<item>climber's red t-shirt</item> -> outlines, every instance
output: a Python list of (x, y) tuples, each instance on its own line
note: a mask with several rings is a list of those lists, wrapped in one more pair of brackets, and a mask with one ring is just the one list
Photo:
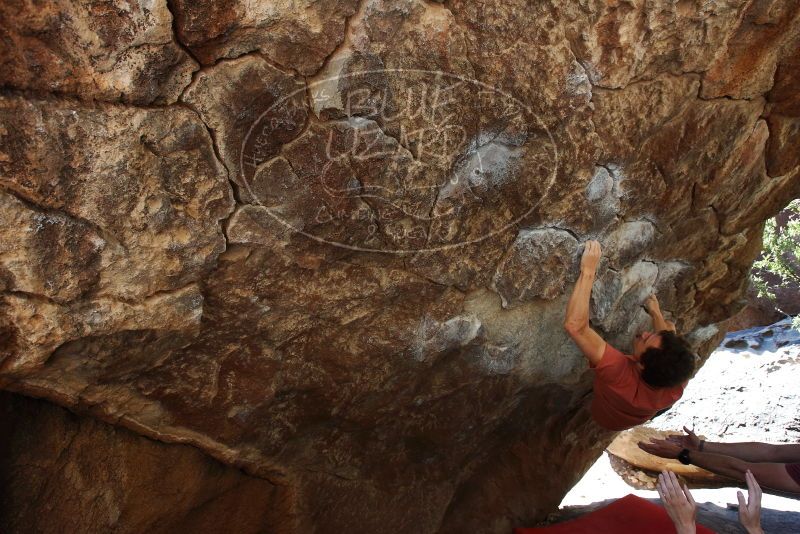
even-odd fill
[(648, 421), (659, 411), (672, 405), (682, 396), (685, 384), (669, 388), (653, 388), (644, 382), (634, 359), (606, 343), (606, 348), (600, 361), (594, 368), (594, 394), (591, 407), (592, 416), (599, 425), (610, 430), (624, 430)]

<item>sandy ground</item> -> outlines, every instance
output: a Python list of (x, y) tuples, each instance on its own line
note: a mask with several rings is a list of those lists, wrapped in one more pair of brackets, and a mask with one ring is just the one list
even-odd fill
[[(685, 424), (712, 441), (762, 441), (776, 443), (800, 443), (800, 332), (791, 329), (787, 320), (769, 327), (751, 329), (729, 334), (688, 386), (683, 398), (667, 413), (649, 424), (652, 428), (678, 430)], [(561, 506), (583, 505), (611, 498), (619, 498), (630, 493), (647, 498), (659, 498), (655, 491), (637, 490), (630, 486), (613, 471), (608, 457), (605, 453), (590, 469), (584, 477), (563, 499)], [(728, 504), (737, 504), (736, 488), (691, 490), (697, 503), (707, 502), (724, 507)], [(764, 493), (762, 506), (771, 510), (800, 512), (800, 501)]]

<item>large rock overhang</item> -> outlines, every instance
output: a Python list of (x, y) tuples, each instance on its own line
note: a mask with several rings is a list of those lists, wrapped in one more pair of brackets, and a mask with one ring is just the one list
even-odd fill
[(218, 460), (293, 490), (287, 514), (293, 526), (331, 530), (501, 531), (546, 515), (613, 436), (594, 427), (586, 412), (592, 378), (580, 353), (560, 328), (583, 241), (597, 238), (606, 249), (592, 300), (592, 324), (621, 350), (648, 320), (640, 301), (652, 291), (701, 354), (707, 354), (721, 335), (714, 325), (737, 312), (751, 263), (759, 251), (763, 221), (800, 194), (798, 64), (800, 7), (789, 1), (764, 5), (732, 0), (696, 7), (692, 2), (606, 5), (399, 1), (315, 2), (302, 9), (297, 2), (234, 3), (223, 11), (212, 2), (80, 6), (52, 0), (34, 9), (5, 3), (0, 56), (0, 269), (3, 387), (78, 410), (158, 440), (193, 444)]

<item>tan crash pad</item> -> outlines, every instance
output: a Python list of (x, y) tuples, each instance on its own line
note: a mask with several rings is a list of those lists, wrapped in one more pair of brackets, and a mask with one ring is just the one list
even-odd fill
[(694, 485), (719, 487), (730, 485), (731, 479), (717, 475), (708, 471), (692, 465), (683, 465), (678, 460), (666, 459), (652, 455), (640, 449), (637, 445), (639, 441), (648, 441), (652, 438), (665, 438), (672, 434), (679, 434), (679, 431), (660, 431), (644, 427), (637, 427), (620, 433), (607, 449), (607, 452), (615, 457), (628, 463), (632, 468), (653, 473), (658, 473), (665, 469), (672, 471)]

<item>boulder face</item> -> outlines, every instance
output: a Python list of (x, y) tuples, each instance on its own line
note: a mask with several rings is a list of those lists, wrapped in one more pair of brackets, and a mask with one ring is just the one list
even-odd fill
[(0, 521), (4, 532), (77, 532), (161, 533), (176, 532), (280, 532), (285, 518), (285, 502), (290, 498), (284, 488), (221, 464), (189, 445), (171, 445), (148, 439), (122, 428), (112, 426), (90, 417), (78, 416), (48, 402), (4, 392), (0, 396), (0, 428), (6, 438), (0, 446), (3, 460), (0, 475), (3, 491), (0, 495)]
[[(506, 532), (546, 516), (613, 437), (590, 420), (591, 371), (561, 325), (584, 241), (597, 238), (606, 250), (592, 298), (592, 322), (606, 339), (625, 351), (648, 319), (640, 304), (651, 291), (703, 356), (721, 339), (717, 324), (739, 311), (751, 263), (759, 252), (763, 222), (800, 194), (799, 127), (800, 5), (789, 0), (698, 2), (490, 2), (398, 0), (347, 2), (149, 2), (8, 2), (0, 5), (0, 292), (0, 387), (38, 397), (161, 442), (190, 444), (214, 459), (281, 488), (276, 531)], [(85, 437), (100, 443), (121, 439), (104, 430)], [(70, 500), (78, 517), (86, 501)]]

